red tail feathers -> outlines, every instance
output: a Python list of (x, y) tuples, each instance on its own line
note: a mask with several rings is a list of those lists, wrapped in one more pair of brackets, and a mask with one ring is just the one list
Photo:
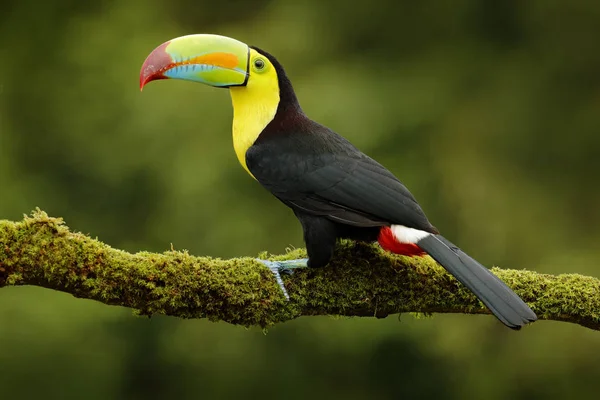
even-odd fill
[(389, 226), (385, 226), (381, 228), (378, 238), (378, 242), (384, 250), (389, 251), (393, 253), (408, 256), (422, 256), (426, 254), (418, 245), (411, 243), (405, 243), (399, 242), (393, 234), (392, 230)]

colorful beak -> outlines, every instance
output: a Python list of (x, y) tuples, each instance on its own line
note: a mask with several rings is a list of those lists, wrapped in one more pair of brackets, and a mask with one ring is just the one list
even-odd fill
[(249, 47), (245, 44), (234, 39), (218, 35), (204, 34), (197, 34), (176, 38), (164, 43), (151, 52), (143, 64), (140, 74), (140, 91), (148, 83), (154, 80), (165, 79), (178, 79), (198, 82), (217, 87), (243, 86), (247, 83), (248, 71)]

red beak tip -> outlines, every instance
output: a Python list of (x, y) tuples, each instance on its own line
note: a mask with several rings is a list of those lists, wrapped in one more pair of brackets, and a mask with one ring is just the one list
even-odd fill
[(142, 66), (140, 73), (140, 92), (145, 85), (154, 80), (167, 79), (162, 73), (172, 64), (172, 60), (170, 56), (165, 50), (168, 45), (169, 45), (170, 41), (168, 41), (159, 46), (148, 55)]
[(147, 76), (141, 76), (140, 79), (140, 86), (139, 84), (140, 91), (140, 93), (148, 82), (149, 80)]

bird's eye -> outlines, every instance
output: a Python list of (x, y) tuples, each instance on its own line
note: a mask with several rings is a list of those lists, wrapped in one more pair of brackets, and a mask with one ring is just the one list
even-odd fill
[(257, 70), (261, 70), (265, 67), (265, 63), (263, 59), (257, 58), (259, 59), (254, 60), (254, 66)]

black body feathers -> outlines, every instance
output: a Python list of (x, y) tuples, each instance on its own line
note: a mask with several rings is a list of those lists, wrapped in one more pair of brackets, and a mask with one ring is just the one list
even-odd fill
[(524, 302), (491, 272), (438, 234), (409, 190), (390, 172), (380, 164), (357, 149), (344, 138), (327, 128), (309, 119), (301, 110), (291, 84), (278, 61), (266, 52), (255, 48), (269, 59), (277, 70), (280, 93), (280, 102), (275, 116), (246, 153), (246, 165), (255, 178), (281, 201), (292, 209), (302, 225), (309, 259), (309, 267), (324, 267), (331, 259), (337, 238), (344, 238), (376, 242), (381, 227), (400, 225), (431, 234), (416, 243), (474, 293), (505, 324), (515, 330), (537, 318)]

